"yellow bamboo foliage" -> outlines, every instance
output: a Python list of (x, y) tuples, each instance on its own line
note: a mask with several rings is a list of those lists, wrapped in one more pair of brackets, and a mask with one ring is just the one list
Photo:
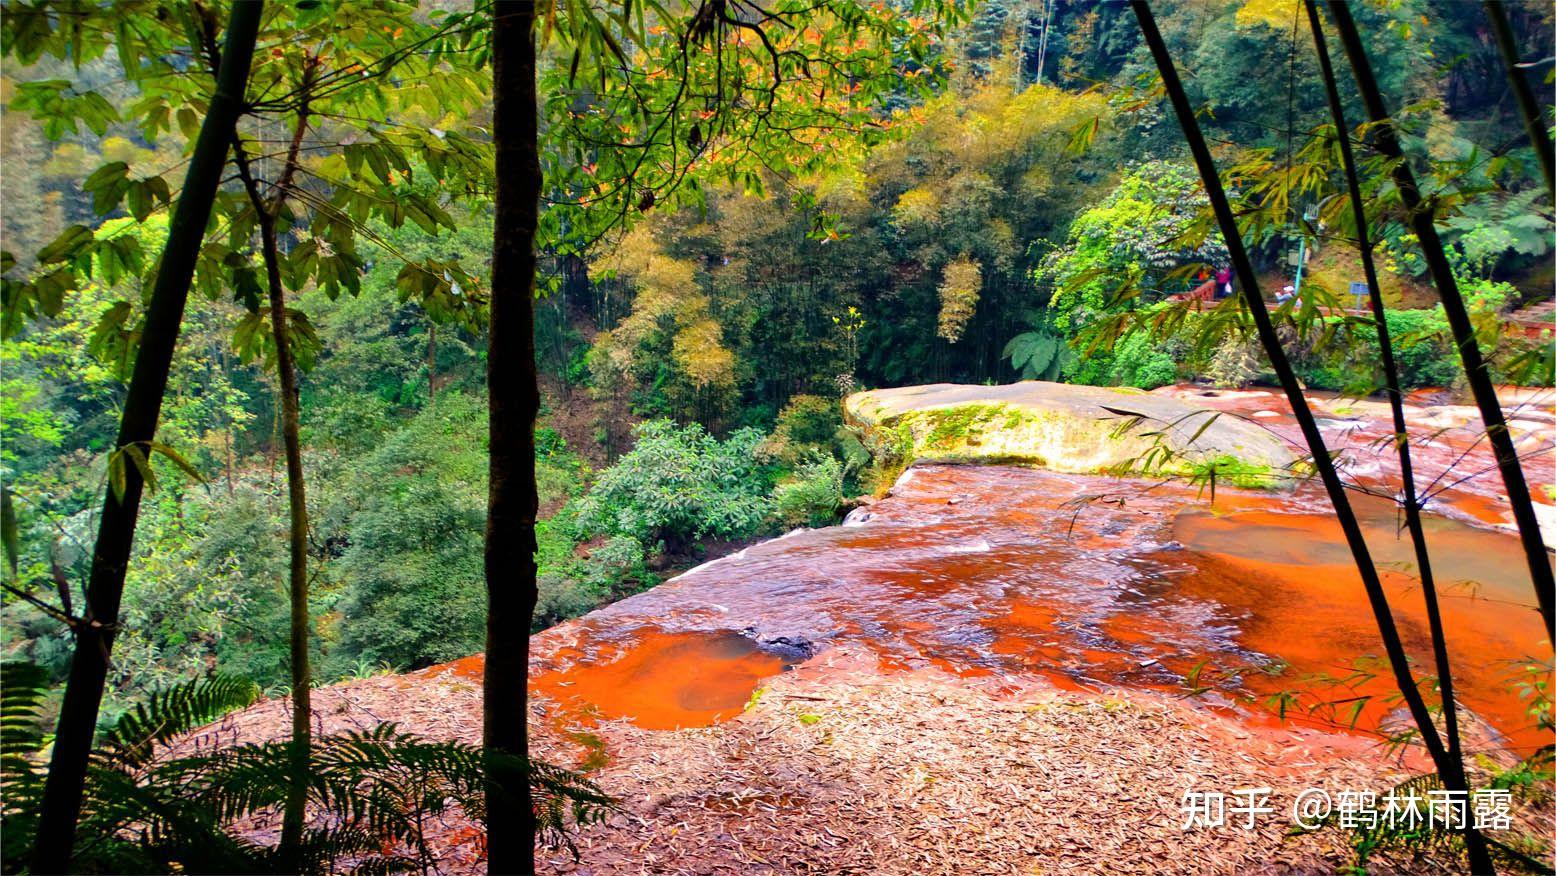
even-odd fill
[(650, 259), (661, 253), (649, 223), (642, 223), (632, 227), (615, 245), (595, 259), (594, 270), (596, 274), (614, 274), (624, 279), (631, 280), (646, 269)]
[(938, 325), (938, 336), (952, 342), (958, 340), (975, 311), (981, 290), (982, 282), (980, 265), (965, 255), (945, 265), (940, 291), (941, 304)]
[(631, 311), (613, 330), (599, 332), (593, 344), (603, 360), (600, 364), (621, 375), (630, 373), (646, 345), (668, 334), (671, 338), (671, 359), (690, 385), (697, 389), (734, 383), (734, 355), (723, 343), (723, 329), (710, 313), (710, 301), (698, 284), (696, 263), (663, 254), (650, 223), (645, 223), (623, 236), (611, 252), (595, 261), (597, 271), (614, 273), (617, 278), (630, 284), (633, 290)]
[(686, 325), (678, 331), (673, 342), (672, 355), (677, 367), (694, 387), (701, 389), (712, 385), (733, 383), (734, 377), (734, 355), (722, 343), (722, 328), (712, 318), (704, 317)]
[(941, 199), (938, 192), (929, 188), (915, 188), (904, 192), (899, 198), (893, 210), (893, 221), (900, 226), (932, 225), (938, 221)]
[(1302, 12), (1299, 0), (1248, 0), (1235, 12), (1235, 24), (1239, 27), (1251, 27), (1257, 25), (1263, 25), (1279, 30), (1290, 31), (1294, 23), (1300, 21), (1302, 26), (1306, 26), (1306, 19), (1298, 19)]
[(668, 321), (682, 322), (681, 312), (685, 310), (689, 302), (694, 302), (703, 297), (696, 285), (694, 267), (691, 263), (663, 256), (649, 257), (643, 270), (634, 276), (636, 290), (631, 313), (620, 324), (616, 333), (618, 341), (633, 349)]

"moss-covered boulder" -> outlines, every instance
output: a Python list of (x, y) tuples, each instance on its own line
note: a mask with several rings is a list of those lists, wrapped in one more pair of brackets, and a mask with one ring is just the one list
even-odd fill
[(1212, 471), (1221, 482), (1247, 486), (1281, 486), (1294, 474), (1300, 458), (1293, 445), (1257, 425), (1177, 399), (1126, 389), (1030, 381), (1000, 386), (937, 384), (854, 393), (844, 401), (845, 419), (875, 456), (883, 474), (917, 462), (965, 462), (1033, 465), (1061, 472), (1205, 476)]

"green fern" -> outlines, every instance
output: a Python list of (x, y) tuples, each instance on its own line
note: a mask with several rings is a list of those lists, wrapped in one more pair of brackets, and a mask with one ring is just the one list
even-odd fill
[(157, 745), (210, 722), (229, 712), (251, 705), (261, 695), (258, 687), (251, 680), (230, 676), (219, 675), (210, 678), (179, 684), (155, 693), (151, 697), (120, 717), (101, 743), (108, 755), (127, 764), (138, 766), (148, 761)]
[[(257, 699), (256, 686), (242, 679), (217, 677), (187, 682), (162, 691), (120, 718), (105, 735), (90, 765), (72, 868), (85, 873), (172, 872), (273, 873), (377, 873), (424, 872), (437, 862), (422, 830), (426, 821), (456, 809), (477, 823), (484, 819), (488, 772), (480, 747), (462, 743), (431, 741), (390, 724), (316, 738), (310, 752), (309, 811), (315, 816), (297, 858), (283, 861), (278, 850), (246, 839), (232, 827), (254, 813), (280, 811), (289, 789), (290, 743), (283, 741), (238, 745), (158, 760), (159, 745)], [(0, 663), (0, 737), (4, 750), (4, 873), (20, 872), (28, 859), (43, 782), (41, 712), (49, 690), (44, 672), (28, 663)], [(567, 848), (577, 855), (569, 830), (602, 820), (617, 805), (595, 783), (572, 771), (538, 761), (497, 758), (490, 771), (496, 788), (528, 781), (535, 802), (538, 840), (547, 846)]]
[(30, 663), (7, 661), (0, 664), (0, 817), (6, 829), (0, 831), (0, 856), (4, 872), (15, 872), (29, 851), (43, 785), (43, 775), (39, 757), (44, 745), (41, 723), (42, 708), (48, 693), (47, 676), (41, 667)]

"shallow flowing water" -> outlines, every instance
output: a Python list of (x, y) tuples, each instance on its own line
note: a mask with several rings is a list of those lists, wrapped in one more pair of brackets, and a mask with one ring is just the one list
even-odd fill
[[(1381, 655), (1377, 628), (1326, 498), (1311, 484), (1281, 494), (1219, 489), (1214, 499), (1182, 484), (1062, 474), (1010, 467), (922, 466), (907, 472), (887, 499), (855, 513), (845, 525), (800, 532), (759, 544), (547, 633), (537, 640), (535, 690), (573, 715), (631, 719), (648, 729), (704, 725), (737, 715), (763, 679), (845, 640), (869, 647), (884, 671), (933, 667), (964, 676), (1043, 679), (1065, 687), (1137, 686), (1191, 695), (1208, 706), (1239, 709), (1257, 721), (1291, 720), (1372, 731), (1395, 720), (1394, 684)], [(1492, 528), (1500, 483), (1494, 470), (1443, 493), (1428, 526), (1460, 701), (1491, 724), (1512, 747), (1528, 751), (1549, 740), (1532, 725), (1516, 684), (1530, 661), (1550, 658), (1516, 536)], [(1394, 505), (1385, 499), (1359, 495), (1357, 504), (1418, 675), (1432, 674), (1425, 615), (1409, 541), (1398, 537)], [(1391, 448), (1368, 449), (1367, 432), (1389, 429), (1373, 420), (1326, 422), (1326, 431), (1349, 439), (1353, 476), (1370, 487), (1384, 484), (1391, 469)], [(1444, 446), (1421, 450), (1423, 485), (1449, 467), (1467, 474), (1491, 464), (1485, 449), (1437, 436)], [(1212, 398), (1220, 407), (1282, 426), (1289, 418), (1269, 395)]]

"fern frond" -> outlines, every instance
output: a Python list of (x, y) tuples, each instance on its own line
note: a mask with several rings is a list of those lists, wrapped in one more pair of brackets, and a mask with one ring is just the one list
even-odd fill
[(7, 873), (16, 872), (23, 867), (31, 852), (31, 840), (42, 795), (44, 776), (39, 758), (44, 742), (41, 718), (49, 687), (46, 672), (35, 664), (19, 661), (0, 662), (0, 811), (5, 829), (0, 832), (0, 869)]
[[(176, 685), (134, 708), (106, 733), (89, 769), (72, 868), (84, 872), (280, 872), (284, 866), (278, 850), (255, 843), (232, 830), (232, 825), (255, 812), (279, 811), (288, 795), (292, 748), (288, 741), (236, 745), (174, 758), (156, 758), (158, 745), (258, 698), (256, 686), (239, 678), (219, 677)], [(474, 821), (484, 819), (489, 767), (496, 785), (527, 781), (535, 802), (539, 839), (549, 847), (566, 846), (577, 856), (568, 829), (602, 820), (617, 806), (593, 781), (559, 766), (513, 758), (486, 760), (482, 748), (460, 742), (435, 742), (385, 723), (371, 729), (318, 737), (310, 748), (308, 810), (317, 815), (303, 842), (301, 868), (304, 872), (382, 874), (425, 871), (436, 862), (422, 831), (426, 819), (456, 807)], [(44, 742), (39, 719), (48, 690), (46, 675), (36, 666), (6, 663), (0, 671), (5, 791), (4, 872), (17, 872), (28, 861), (42, 773), (35, 759)]]
[(42, 707), (48, 693), (49, 686), (46, 672), (39, 665), (22, 661), (6, 661), (0, 664), (0, 751), (9, 756), (34, 754), (42, 749), (43, 735), (40, 723)]
[(290, 746), (285, 741), (239, 745), (160, 763), (153, 767), (145, 778), (146, 784), (179, 790), (182, 795), (200, 802), (218, 820), (230, 822), (252, 812), (279, 805), (285, 800), (288, 787)]
[(544, 846), (550, 848), (565, 847), (577, 860), (578, 851), (571, 838), (570, 825), (583, 826), (601, 822), (619, 808), (618, 804), (595, 783), (578, 772), (537, 760), (525, 761), (505, 755), (501, 755), (489, 765), (496, 784), (500, 787), (510, 782), (522, 780), (528, 782), (534, 807), (537, 837)]
[(375, 876), (422, 871), (422, 861), (413, 857), (385, 852), (383, 838), (369, 830), (356, 827), (336, 827), (305, 830), (300, 848), (303, 873), (346, 873)]
[(209, 723), (227, 713), (250, 705), (260, 696), (259, 688), (252, 681), (238, 677), (218, 675), (214, 677), (183, 682), (156, 693), (122, 716), (104, 738), (101, 749), (109, 757), (129, 767), (143, 766), (149, 761), (157, 744)]
[(244, 873), (265, 872), (268, 868), (257, 864), (264, 858), (261, 846), (227, 831), (225, 822), (199, 799), (182, 793), (179, 786), (156, 783), (134, 773), (99, 761), (90, 765), (73, 866), (84, 872), (120, 873), (131, 872), (201, 872)]

